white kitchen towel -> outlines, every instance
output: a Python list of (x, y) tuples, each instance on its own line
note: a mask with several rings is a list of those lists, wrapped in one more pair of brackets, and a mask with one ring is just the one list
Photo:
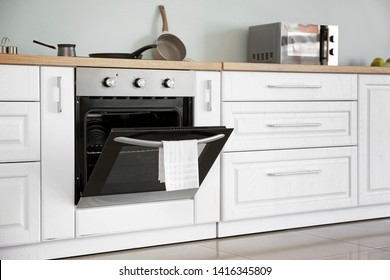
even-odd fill
[(184, 140), (180, 141), (163, 141), (163, 147), (159, 149), (159, 182), (165, 182), (166, 191), (172, 191), (186, 189), (199, 188), (198, 154), (198, 149), (197, 140)]

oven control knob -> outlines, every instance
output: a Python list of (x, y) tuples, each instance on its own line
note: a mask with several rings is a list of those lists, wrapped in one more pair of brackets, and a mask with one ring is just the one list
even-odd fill
[(146, 84), (146, 80), (142, 78), (136, 78), (133, 83), (133, 85), (137, 88), (144, 88)]
[(174, 88), (175, 83), (173, 79), (168, 78), (163, 81), (163, 86), (166, 88)]
[(113, 77), (106, 77), (103, 81), (103, 86), (107, 87), (111, 87), (115, 86), (116, 82), (115, 78)]

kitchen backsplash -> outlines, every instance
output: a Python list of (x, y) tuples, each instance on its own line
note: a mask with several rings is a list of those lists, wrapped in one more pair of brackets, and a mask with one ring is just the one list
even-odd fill
[[(132, 52), (142, 46), (154, 43), (161, 33), (162, 25), (158, 5), (163, 4), (166, 9), (170, 32), (178, 36), (186, 44), (188, 58), (198, 61), (222, 61), (243, 62), (247, 60), (247, 46), (248, 26), (283, 21), (308, 23), (312, 22), (339, 25), (339, 65), (369, 65), (374, 57), (390, 57), (390, 37), (384, 30), (386, 26), (390, 26), (390, 0), (364, 0), (348, 1), (330, 0), (326, 1), (314, 0), (283, 0), (269, 1), (247, 0), (240, 1), (232, 0), (217, 1), (203, 0), (151, 0), (147, 1), (127, 0), (117, 0), (109, 2), (101, 0), (68, 1), (56, 0), (40, 0), (28, 1), (0, 0), (0, 37), (12, 37), (12, 43), (18, 47), (18, 54), (56, 55), (57, 51), (33, 44), (33, 40), (39, 40), (51, 45), (64, 44), (77, 44), (77, 56), (86, 56), (90, 53), (103, 52)], [(152, 58), (150, 51), (145, 51), (144, 58)]]

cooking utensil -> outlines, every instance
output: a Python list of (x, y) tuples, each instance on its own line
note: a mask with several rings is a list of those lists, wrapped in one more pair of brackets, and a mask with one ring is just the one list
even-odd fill
[(164, 5), (160, 5), (159, 8), (162, 18), (163, 23), (162, 30), (162, 34), (158, 37), (156, 42), (157, 46), (153, 51), (153, 58), (160, 60), (166, 60), (181, 61), (185, 58), (186, 54), (186, 48), (183, 42), (176, 36), (168, 32), (168, 23)]
[(15, 46), (11, 46), (11, 42), (9, 38), (7, 37), (3, 37), (1, 41), (0, 50), (0, 54), (17, 54), (17, 47)]
[[(71, 56), (75, 57), (76, 56), (75, 47), (77, 45), (73, 44), (57, 44), (58, 50), (57, 55), (60, 56)], [(49, 48), (56, 49), (56, 47), (51, 45), (46, 44), (35, 40), (33, 40), (33, 43), (35, 43)]]
[(158, 46), (155, 44), (151, 44), (140, 48), (132, 53), (95, 53), (89, 54), (90, 57), (103, 58), (109, 58), (128, 59), (139, 59), (143, 56), (141, 54), (145, 51), (149, 49), (155, 48)]
[(7, 54), (8, 52), (8, 46), (10, 45), (10, 41), (8, 37), (3, 37), (1, 41), (0, 50), (0, 54)]

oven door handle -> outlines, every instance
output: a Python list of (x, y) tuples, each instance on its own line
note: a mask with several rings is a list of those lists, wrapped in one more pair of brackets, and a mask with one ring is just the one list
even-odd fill
[[(124, 144), (136, 145), (137, 146), (152, 147), (156, 148), (161, 147), (163, 147), (163, 142), (161, 141), (152, 141), (139, 139), (124, 137), (117, 137), (113, 139), (115, 140), (113, 141)], [(225, 137), (225, 134), (218, 134), (210, 137), (197, 140), (199, 145), (200, 144), (205, 144), (216, 141)]]

